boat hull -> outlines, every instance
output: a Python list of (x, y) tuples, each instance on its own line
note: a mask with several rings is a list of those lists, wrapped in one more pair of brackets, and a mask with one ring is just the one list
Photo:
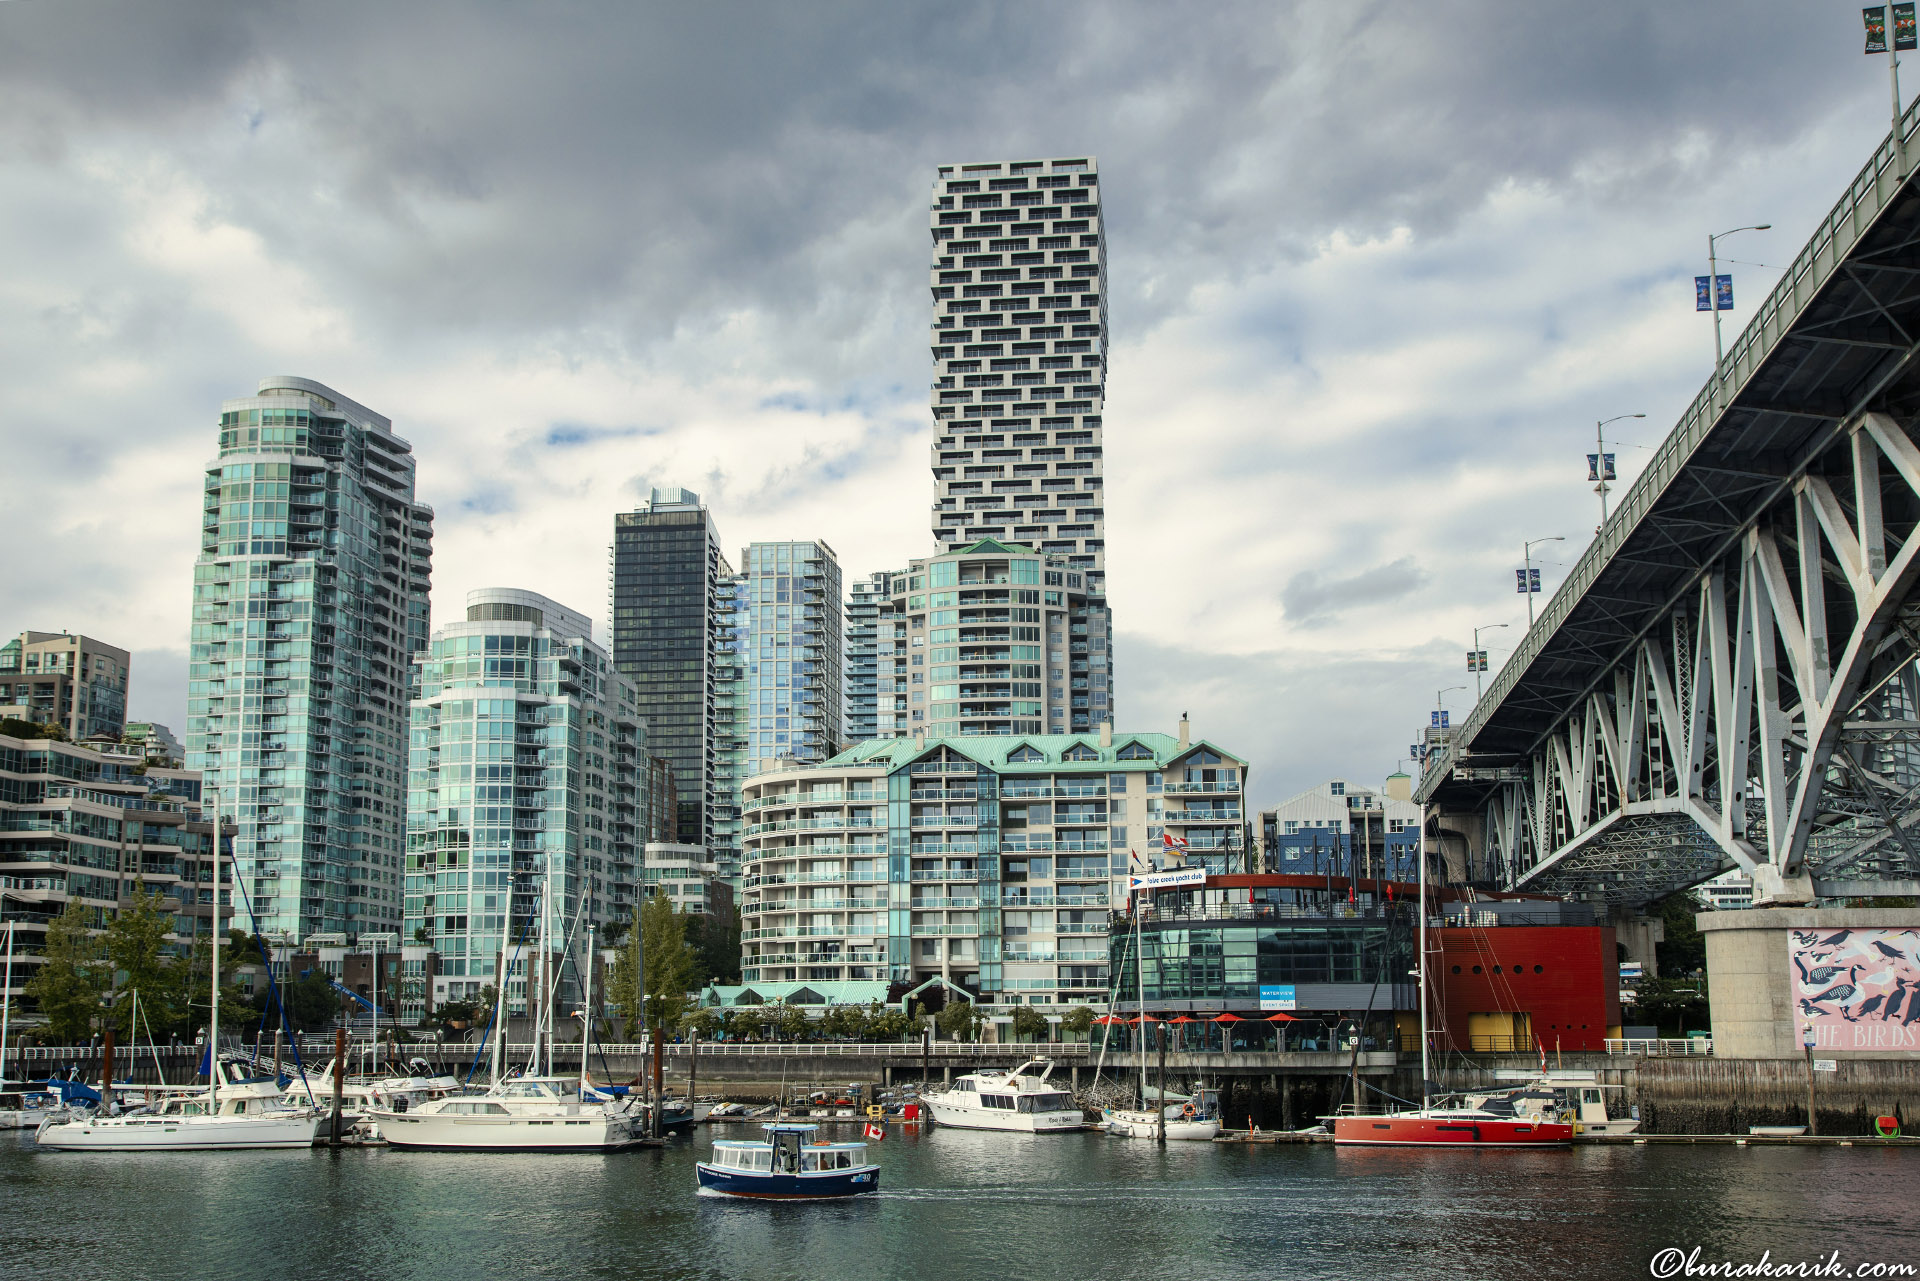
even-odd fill
[(1055, 1113), (1024, 1113), (994, 1109), (953, 1107), (930, 1098), (925, 1101), (938, 1125), (951, 1128), (1029, 1133), (1050, 1133), (1080, 1131), (1086, 1128), (1084, 1115), (1078, 1111)]
[(61, 1151), (176, 1151), (310, 1148), (314, 1144), (319, 1120), (313, 1116), (281, 1117), (90, 1118), (49, 1125), (35, 1137), (40, 1148)]
[(612, 1151), (634, 1145), (643, 1139), (627, 1118), (581, 1117), (532, 1118), (472, 1116), (446, 1117), (425, 1114), (374, 1112), (388, 1147), (404, 1150), (521, 1151), (525, 1152)]
[[(1109, 1134), (1117, 1137), (1155, 1139), (1160, 1135), (1152, 1113), (1109, 1111), (1103, 1114), (1103, 1128)], [(1165, 1119), (1165, 1138), (1169, 1141), (1194, 1141), (1209, 1142), (1218, 1136), (1221, 1127), (1218, 1119), (1189, 1119), (1179, 1117)]]
[(1570, 1145), (1574, 1133), (1571, 1124), (1488, 1117), (1407, 1114), (1377, 1116), (1341, 1116), (1332, 1121), (1333, 1143), (1342, 1146), (1494, 1147), (1545, 1147)]
[(706, 1193), (750, 1199), (777, 1200), (804, 1200), (837, 1199), (879, 1192), (880, 1181), (879, 1166), (872, 1165), (815, 1173), (765, 1173), (730, 1170), (699, 1161), (696, 1166), (700, 1189)]

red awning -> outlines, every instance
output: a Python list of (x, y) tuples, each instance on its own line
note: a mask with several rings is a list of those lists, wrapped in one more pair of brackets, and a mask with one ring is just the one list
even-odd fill
[(1165, 1021), (1171, 1024), (1190, 1024), (1199, 1021), (1183, 1014)]
[(1228, 1023), (1241, 1021), (1245, 1021), (1240, 1016), (1227, 1012), (1214, 1017), (1211, 1021), (1219, 1023)]
[(1143, 1022), (1150, 1023), (1154, 1023), (1162, 1021), (1151, 1016), (1142, 1016), (1126, 1020), (1128, 1024), (1138, 1024)]
[(1265, 1021), (1280, 1023), (1298, 1021), (1293, 1015), (1282, 1012), (1269, 1016)]
[(1125, 1018), (1111, 1014), (1106, 1014), (1097, 1017), (1092, 1021), (1096, 1024), (1110, 1025), (1115, 1024), (1124, 1024), (1128, 1022)]

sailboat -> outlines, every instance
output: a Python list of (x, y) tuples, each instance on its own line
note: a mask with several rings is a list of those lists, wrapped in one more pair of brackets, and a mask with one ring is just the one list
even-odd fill
[(1429, 1047), (1429, 977), (1426, 829), (1426, 810), (1423, 804), (1420, 817), (1418, 930), (1418, 963), (1412, 974), (1418, 979), (1421, 1062), (1421, 1107), (1380, 1114), (1355, 1113), (1331, 1118), (1333, 1141), (1338, 1146), (1506, 1147), (1566, 1146), (1572, 1142), (1573, 1125), (1541, 1116), (1518, 1116), (1509, 1108), (1503, 1115), (1482, 1107), (1435, 1105), (1430, 1092)]
[(291, 1106), (281, 1095), (277, 1082), (226, 1083), (219, 1050), (221, 836), (218, 801), (212, 806), (214, 840), (210, 1012), (207, 1059), (209, 1084), (205, 1091), (174, 1095), (154, 1105), (110, 1116), (114, 1094), (110, 1085), (104, 1090), (101, 1112), (44, 1121), (35, 1135), (38, 1146), (51, 1150), (129, 1151), (192, 1150), (226, 1150), (312, 1147), (325, 1116), (318, 1108)]
[(588, 926), (588, 963), (584, 970), (586, 1028), (578, 1080), (552, 1075), (552, 1007), (555, 984), (548, 972), (548, 918), (551, 908), (552, 877), (550, 855), (541, 897), (541, 1027), (537, 1033), (535, 1066), (542, 1068), (538, 1075), (502, 1076), (507, 967), (503, 965), (497, 986), (492, 1086), (483, 1094), (446, 1097), (410, 1108), (400, 1099), (391, 1107), (368, 1110), (390, 1148), (405, 1150), (455, 1150), (500, 1152), (613, 1151), (639, 1144), (645, 1139), (643, 1116), (635, 1111), (632, 1097), (620, 1098), (591, 1084), (587, 1063), (593, 1022), (592, 985), (593, 926)]

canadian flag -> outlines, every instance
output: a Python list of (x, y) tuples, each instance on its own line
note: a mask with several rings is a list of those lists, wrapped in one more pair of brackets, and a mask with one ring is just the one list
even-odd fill
[(1184, 852), (1188, 850), (1188, 842), (1185, 837), (1169, 833), (1163, 833), (1163, 842), (1166, 849)]
[(886, 1136), (885, 1126), (871, 1122), (864, 1125), (863, 1137), (876, 1142), (883, 1141)]

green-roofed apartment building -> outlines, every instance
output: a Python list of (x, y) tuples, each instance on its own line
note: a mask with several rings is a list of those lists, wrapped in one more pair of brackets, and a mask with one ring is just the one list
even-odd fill
[(1124, 906), (1130, 849), (1161, 862), (1164, 833), (1187, 841), (1187, 861), (1219, 873), (1246, 872), (1245, 761), (1206, 740), (1190, 741), (1184, 720), (1179, 734), (1014, 734), (870, 740), (817, 765), (776, 770), (748, 778), (743, 795), (744, 899), (742, 978), (746, 984), (876, 981), (919, 984), (937, 976), (977, 994), (985, 1005), (1103, 1006), (1108, 998), (1107, 941), (1110, 911)]

